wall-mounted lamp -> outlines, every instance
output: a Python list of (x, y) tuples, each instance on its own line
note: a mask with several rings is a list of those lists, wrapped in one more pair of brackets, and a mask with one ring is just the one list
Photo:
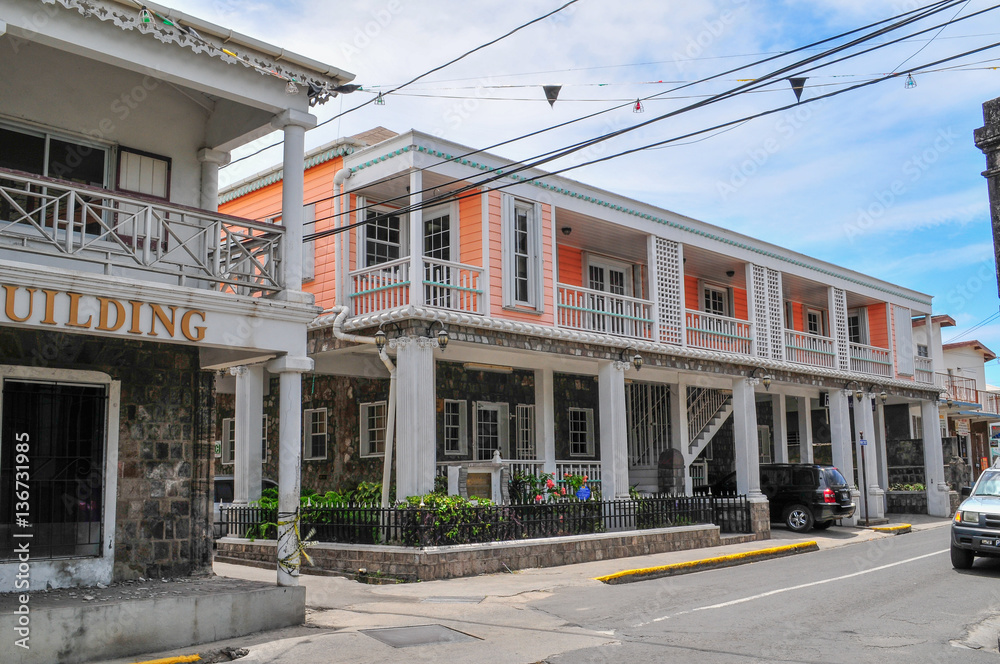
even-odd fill
[[(644, 365), (644, 360), (635, 347), (629, 347), (620, 351), (620, 361), (624, 362), (630, 362), (636, 370), (638, 372)], [(631, 353), (631, 357), (626, 357), (630, 355)]]
[(856, 403), (860, 403), (865, 394), (862, 385), (858, 381), (852, 380), (845, 385), (845, 390), (850, 391), (850, 387), (852, 384), (855, 385), (854, 397)]
[(884, 389), (879, 392), (878, 396), (881, 401), (883, 405), (887, 402), (888, 396), (887, 392)]
[(954, 402), (953, 399), (949, 398), (948, 398), (946, 402), (947, 407), (950, 408), (954, 406)]
[(565, 226), (561, 228), (561, 231), (563, 235), (568, 236), (572, 233), (572, 228), (568, 226)]
[(727, 270), (726, 272), (726, 276), (730, 278), (734, 277), (735, 275), (735, 271), (733, 270)]
[(444, 352), (449, 342), (449, 336), (447, 330), (444, 325), (440, 320), (434, 320), (428, 327), (428, 337), (435, 324), (439, 324), (441, 328), (436, 335), (436, 339), (438, 346), (442, 352)]
[[(772, 382), (772, 377), (764, 370), (756, 366), (748, 375), (748, 379), (752, 384), (756, 384), (759, 381), (769, 392), (769, 387)], [(757, 375), (759, 371), (761, 375)]]
[(381, 353), (385, 347), (388, 341), (387, 336), (384, 330), (381, 325), (380, 326), (374, 335), (374, 340), (377, 351)]

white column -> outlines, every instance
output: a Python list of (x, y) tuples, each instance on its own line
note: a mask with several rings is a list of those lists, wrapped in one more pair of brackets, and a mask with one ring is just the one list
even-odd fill
[(282, 215), (282, 225), (285, 229), (283, 260), (282, 268), (284, 277), (284, 299), (298, 299), (302, 297), (290, 295), (302, 291), (302, 279), (303, 227), (305, 131), (315, 126), (317, 121), (311, 114), (289, 108), (271, 121), (271, 126), (284, 132), (283, 148)]
[(624, 373), (628, 364), (620, 361), (601, 361), (598, 370), (599, 413), (602, 496), (605, 500), (628, 496), (629, 483), (628, 478), (627, 425)]
[(302, 418), (301, 373), (313, 369), (313, 361), (305, 356), (295, 357), (283, 356), (267, 364), (268, 371), (279, 374), (279, 459), (278, 480), (279, 502), (278, 507), (277, 582), (279, 586), (293, 586), (298, 584), (299, 564), (299, 540), (295, 529), (300, 497), (302, 442)]
[(413, 208), (409, 213), (409, 223), (410, 278), (411, 284), (410, 303), (414, 306), (420, 306), (424, 304), (424, 293), (423, 240), (424, 234), (422, 216), (422, 211), (419, 207), (423, 200), (422, 189), (422, 170), (415, 170), (410, 173), (409, 180), (409, 204)]
[(812, 401), (810, 397), (797, 397), (797, 407), (799, 439), (800, 463), (814, 463), (813, 444), (812, 421)]
[(685, 495), (692, 495), (693, 484), (690, 472), (690, 464), (695, 460), (689, 451), (689, 439), (687, 409), (687, 385), (681, 376), (676, 386), (671, 386), (670, 399), (671, 446), (682, 453), (685, 463)]
[(936, 401), (926, 400), (921, 402), (921, 414), (923, 425), (923, 434), (926, 486), (928, 502), (928, 514), (932, 516), (946, 517), (950, 515), (950, 509), (949, 490), (944, 478), (944, 462), (939, 420), (939, 407)]
[(756, 404), (754, 389), (749, 378), (733, 379), (733, 410), (736, 476), (738, 493), (747, 495), (752, 502), (767, 501), (760, 490), (759, 455), (759, 445), (757, 427)]
[(420, 337), (403, 337), (393, 341), (397, 349), (397, 438), (396, 473), (397, 499), (402, 500), (409, 496), (426, 494), (433, 490), (436, 466), (436, 403), (434, 347), (431, 339)]
[(544, 462), (543, 472), (552, 474), (556, 472), (555, 432), (554, 415), (554, 373), (552, 369), (545, 368), (534, 371), (535, 396), (535, 433), (537, 449), (541, 450), (541, 457)]
[(878, 472), (879, 478), (878, 485), (885, 492), (888, 488), (887, 453), (886, 442), (884, 405), (880, 400), (877, 404), (875, 416), (875, 440)]
[(775, 462), (780, 463), (788, 463), (788, 442), (787, 419), (787, 404), (785, 395), (780, 394), (772, 395), (772, 405), (773, 433), (775, 452)]
[(200, 206), (203, 210), (218, 211), (219, 169), (230, 162), (230, 153), (206, 148), (198, 152), (198, 159), (201, 163), (201, 187)]
[[(861, 514), (869, 519), (877, 519), (884, 516), (884, 493), (878, 485), (877, 450), (877, 442), (872, 408), (873, 400), (866, 394), (859, 403), (855, 403), (855, 432), (857, 436), (857, 457), (859, 472), (859, 486), (861, 490), (867, 493), (867, 513), (865, 512), (866, 502), (863, 498), (859, 507)], [(867, 443), (863, 454), (864, 462), (862, 466), (862, 453), (860, 441), (862, 433)], [(862, 486), (866, 480), (867, 486)]]
[(239, 367), (236, 374), (234, 481), (234, 502), (244, 504), (259, 499), (261, 494), (262, 464), (262, 422), (264, 367), (260, 365), (246, 367)]
[[(844, 390), (834, 389), (829, 392), (829, 410), (833, 465), (839, 469), (849, 484), (853, 486), (853, 479), (854, 465), (852, 455), (852, 436), (848, 395)], [(857, 506), (855, 515), (849, 519), (842, 520), (846, 524), (856, 525), (861, 510), (860, 501), (860, 491), (852, 488), (852, 499)]]

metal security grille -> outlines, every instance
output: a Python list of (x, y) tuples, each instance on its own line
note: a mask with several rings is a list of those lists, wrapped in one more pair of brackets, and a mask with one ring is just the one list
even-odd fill
[(628, 431), (629, 468), (655, 468), (662, 452), (670, 448), (670, 391), (667, 385), (640, 383), (626, 383), (626, 396)]
[[(32, 560), (66, 557), (95, 557), (101, 554), (107, 403), (107, 389), (101, 386), (7, 380), (3, 383), (2, 430), (0, 434), (0, 560), (16, 559), (15, 547), (25, 541), (13, 535), (30, 533), (30, 555)], [(29, 494), (27, 502), (14, 497), (26, 485)], [(27, 451), (18, 456), (18, 444), (25, 442)]]

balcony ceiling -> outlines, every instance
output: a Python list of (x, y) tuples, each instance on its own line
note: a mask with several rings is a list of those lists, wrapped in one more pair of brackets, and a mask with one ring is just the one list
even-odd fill
[[(556, 241), (559, 245), (575, 247), (591, 253), (599, 254), (637, 264), (647, 264), (647, 235), (639, 231), (600, 220), (579, 213), (556, 208)], [(571, 228), (569, 236), (562, 233), (561, 228)]]
[[(746, 263), (737, 258), (709, 251), (688, 245), (684, 245), (684, 275), (724, 285), (746, 289)], [(727, 276), (727, 271), (735, 272), (732, 277)]]

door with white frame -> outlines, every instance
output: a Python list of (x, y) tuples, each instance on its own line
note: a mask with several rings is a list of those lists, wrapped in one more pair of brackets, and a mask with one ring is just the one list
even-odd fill
[(509, 458), (509, 407), (507, 403), (485, 402), (475, 402), (474, 407), (475, 419), (476, 459), (485, 461), (492, 459), (495, 451), (499, 450), (502, 458)]
[[(594, 291), (601, 291), (610, 295), (631, 296), (632, 290), (632, 267), (627, 264), (602, 257), (589, 256), (587, 262), (588, 287)], [(626, 310), (625, 302), (620, 299), (591, 293), (588, 304), (592, 319), (591, 329), (618, 335), (631, 335), (634, 327), (630, 317), (632, 313)]]

